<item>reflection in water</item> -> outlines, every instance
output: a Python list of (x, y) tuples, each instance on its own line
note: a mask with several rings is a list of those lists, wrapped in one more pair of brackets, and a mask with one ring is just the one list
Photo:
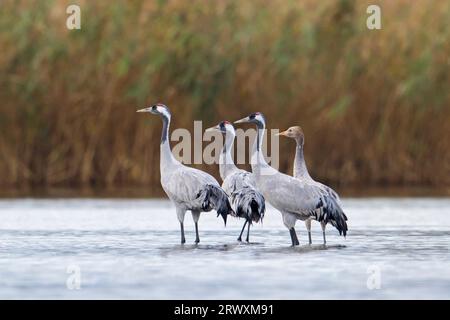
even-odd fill
[[(297, 230), (301, 246), (292, 249), (288, 232), (283, 225), (279, 213), (269, 207), (263, 225), (254, 225), (251, 244), (236, 242), (243, 221), (230, 218), (226, 229), (214, 213), (202, 214), (200, 220), (200, 244), (194, 245), (195, 234), (192, 221), (188, 214), (185, 225), (187, 244), (179, 245), (179, 226), (174, 209), (168, 201), (160, 200), (28, 199), (0, 200), (0, 298), (207, 298), (257, 299), (270, 298), (306, 299), (319, 298), (341, 299), (352, 298), (450, 298), (449, 244), (450, 240), (450, 199), (377, 198), (373, 199), (344, 199), (344, 206), (349, 218), (349, 233), (347, 238), (339, 237), (336, 230), (329, 226), (326, 246), (322, 245), (321, 229), (318, 223), (313, 224), (313, 246), (307, 245), (307, 235), (302, 223), (298, 223)], [(69, 290), (66, 286), (68, 266), (79, 266), (81, 273), (81, 290)], [(380, 273), (380, 290), (368, 286), (368, 280), (374, 270)]]

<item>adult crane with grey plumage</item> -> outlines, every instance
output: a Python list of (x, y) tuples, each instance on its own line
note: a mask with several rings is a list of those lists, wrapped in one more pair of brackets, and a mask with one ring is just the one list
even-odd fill
[(233, 209), (237, 217), (244, 218), (245, 221), (237, 241), (242, 241), (242, 235), (247, 224), (247, 234), (246, 241), (249, 242), (250, 227), (253, 221), (257, 223), (263, 219), (265, 211), (265, 200), (263, 195), (256, 189), (253, 174), (244, 170), (238, 168), (233, 161), (231, 153), (235, 138), (235, 130), (231, 123), (227, 121), (222, 121), (216, 126), (208, 129), (205, 131), (218, 131), (225, 136), (225, 142), (219, 157), (219, 165), (220, 175), (223, 182), (222, 187), (229, 197)]
[(217, 181), (210, 175), (200, 170), (182, 165), (172, 154), (168, 138), (171, 114), (167, 106), (161, 104), (157, 104), (150, 107), (139, 110), (136, 112), (149, 112), (153, 114), (158, 115), (162, 118), (163, 124), (160, 148), (160, 164), (161, 184), (169, 199), (174, 203), (181, 230), (181, 244), (185, 243), (184, 226), (184, 219), (186, 211), (190, 210), (195, 224), (196, 239), (195, 243), (200, 243), (198, 228), (198, 222), (201, 212), (208, 212), (213, 209), (217, 211), (217, 216), (221, 215), (226, 226), (227, 214), (234, 214), (228, 199), (227, 195), (222, 189)]
[[(293, 176), (301, 181), (303, 181), (308, 184), (317, 189), (323, 196), (330, 197), (335, 200), (337, 206), (342, 207), (339, 196), (332, 188), (314, 180), (310, 175), (307, 168), (304, 156), (304, 132), (300, 126), (293, 126), (284, 131), (279, 133), (278, 135), (283, 136), (294, 139), (296, 142), (296, 152), (294, 161)], [(309, 243), (312, 244), (311, 233), (311, 219), (307, 219), (305, 222), (308, 231)], [(323, 238), (323, 243), (326, 244), (326, 237), (325, 233), (326, 227), (326, 223), (323, 219), (320, 223), (322, 228)], [(343, 212), (342, 213), (346, 221), (347, 218)], [(330, 223), (333, 224), (333, 220), (330, 220)]]
[(282, 214), (283, 222), (290, 232), (292, 246), (300, 245), (295, 230), (296, 219), (304, 221), (311, 218), (318, 221), (331, 222), (342, 235), (346, 236), (347, 228), (346, 217), (334, 198), (322, 193), (318, 188), (293, 177), (282, 173), (267, 164), (261, 150), (266, 124), (265, 118), (262, 113), (256, 112), (234, 123), (252, 123), (257, 125), (257, 135), (253, 147), (251, 161), (252, 171), (254, 175), (257, 188), (261, 191), (267, 201)]

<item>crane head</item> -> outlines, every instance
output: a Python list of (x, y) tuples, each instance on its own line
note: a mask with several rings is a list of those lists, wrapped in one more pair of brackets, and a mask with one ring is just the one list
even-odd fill
[(160, 115), (166, 117), (166, 118), (170, 118), (170, 112), (169, 108), (165, 105), (161, 103), (157, 103), (157, 104), (151, 106), (143, 109), (137, 110), (137, 112), (148, 112), (154, 114)]
[(290, 138), (291, 138), (297, 141), (297, 143), (303, 145), (304, 141), (304, 134), (302, 128), (299, 126), (293, 126), (284, 131), (277, 134), (275, 135), (280, 136), (284, 136)]
[(241, 119), (234, 122), (235, 124), (244, 123), (253, 123), (257, 125), (259, 127), (264, 127), (265, 125), (265, 119), (264, 115), (260, 112), (256, 112), (249, 115), (250, 116)]
[(228, 121), (222, 121), (217, 125), (212, 127), (205, 130), (205, 132), (210, 132), (217, 131), (223, 133), (221, 134), (232, 133), (234, 136), (235, 134), (235, 130), (232, 124)]

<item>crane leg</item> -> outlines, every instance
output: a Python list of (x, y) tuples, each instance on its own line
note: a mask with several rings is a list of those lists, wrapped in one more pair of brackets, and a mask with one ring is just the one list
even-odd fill
[(322, 220), (321, 225), (323, 233), (323, 244), (326, 245), (326, 237), (325, 233), (326, 225)]
[(186, 242), (185, 237), (184, 230), (184, 226), (183, 222), (180, 222), (181, 234), (181, 244), (184, 244)]
[(196, 238), (195, 243), (199, 243), (200, 241), (198, 229), (198, 222), (195, 222), (195, 226)]
[(249, 240), (249, 236), (251, 223), (249, 221), (248, 223), (247, 230), (247, 234), (246, 241), (248, 244)]
[(244, 231), (246, 225), (248, 221), (246, 220), (241, 231), (239, 236), (237, 240), (240, 242), (242, 241), (242, 235)]
[(293, 246), (299, 245), (299, 243), (294, 227), (293, 227), (289, 230), (290, 234), (292, 243), (292, 247)]
[(176, 210), (177, 216), (180, 223), (181, 235), (181, 244), (183, 244), (187, 241), (185, 239), (184, 226), (184, 221), (185, 213), (186, 211), (182, 208), (178, 208), (177, 206)]
[(311, 229), (311, 220), (309, 219), (308, 218), (305, 222), (306, 227), (308, 232), (309, 243), (310, 245), (312, 244)]
[(196, 236), (195, 242), (197, 245), (200, 241), (198, 229), (198, 223), (200, 215), (200, 212), (198, 211), (191, 211), (193, 219), (195, 224), (195, 228)]

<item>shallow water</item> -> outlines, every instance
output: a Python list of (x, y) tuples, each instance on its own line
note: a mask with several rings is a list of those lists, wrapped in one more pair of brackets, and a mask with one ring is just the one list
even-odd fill
[[(280, 214), (269, 207), (263, 224), (252, 227), (250, 244), (236, 242), (243, 221), (229, 217), (226, 229), (214, 213), (203, 213), (200, 219), (200, 245), (193, 245), (195, 235), (191, 216), (187, 214), (185, 224), (187, 245), (179, 245), (179, 226), (173, 206), (166, 200), (104, 200), (74, 199), (42, 200), (28, 199), (0, 200), (0, 298), (75, 299), (88, 298), (185, 299), (313, 299), (317, 298), (344, 299), (450, 298), (450, 198), (393, 199), (381, 198), (363, 199), (343, 199), (345, 210), (349, 218), (349, 233), (346, 239), (340, 237), (334, 227), (328, 226), (327, 247), (322, 245), (322, 237), (319, 224), (313, 222), (313, 246), (307, 245), (307, 236), (303, 223), (298, 221), (296, 229), (302, 246), (291, 249), (289, 234), (281, 221)], [(73, 289), (79, 278), (80, 290)]]

